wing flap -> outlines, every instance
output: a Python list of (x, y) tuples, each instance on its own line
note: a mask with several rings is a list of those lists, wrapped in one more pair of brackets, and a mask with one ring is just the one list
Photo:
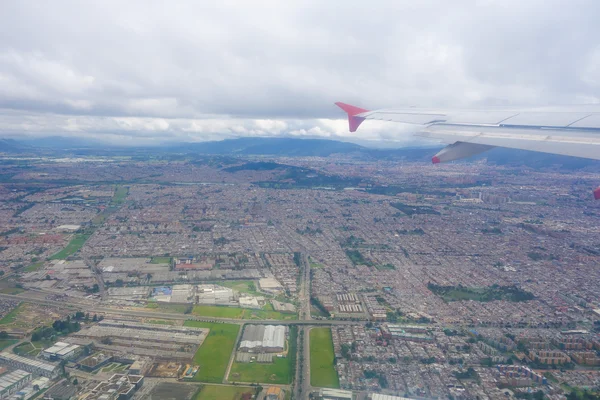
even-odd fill
[(446, 143), (462, 142), (501, 147), (528, 150), (600, 160), (600, 135), (591, 132), (553, 129), (541, 130), (495, 127), (480, 127), (432, 125), (417, 133), (418, 136), (440, 140)]

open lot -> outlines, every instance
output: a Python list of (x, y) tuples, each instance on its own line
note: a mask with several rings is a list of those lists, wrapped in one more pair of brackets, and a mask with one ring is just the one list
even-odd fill
[(62, 314), (58, 313), (54, 307), (50, 306), (43, 306), (26, 303), (22, 303), (6, 315), (0, 322), (2, 329), (10, 332), (12, 327), (16, 330), (31, 330), (42, 325), (51, 325), (53, 321), (62, 317)]
[(248, 294), (256, 296), (270, 296), (269, 294), (263, 293), (257, 290), (256, 282), (248, 280), (235, 280), (233, 281), (219, 281), (209, 282), (219, 285), (227, 287), (239, 292)]
[(210, 332), (194, 356), (194, 363), (200, 365), (199, 371), (193, 379), (197, 381), (217, 383), (221, 383), (224, 377), (226, 371), (230, 356), (234, 348), (240, 326), (236, 324), (230, 324), (212, 323), (187, 320), (183, 326), (206, 328), (210, 329)]
[(196, 386), (177, 383), (165, 382), (161, 382), (155, 386), (149, 394), (147, 400), (179, 399), (184, 400), (190, 400), (196, 398), (196, 394), (199, 393), (200, 387)]
[(145, 307), (146, 311), (150, 310), (150, 312), (154, 310), (158, 312), (171, 312), (183, 314), (189, 306), (185, 304), (174, 304), (158, 302), (148, 302)]
[(310, 330), (310, 379), (311, 385), (316, 387), (339, 388), (339, 379), (336, 371), (334, 367), (334, 351), (330, 328), (314, 328)]
[(21, 303), (20, 304), (9, 312), (1, 319), (0, 320), (0, 325), (4, 325), (11, 324), (15, 321), (18, 315), (22, 310), (21, 310), (24, 305), (25, 304)]
[(230, 386), (226, 386), (204, 385), (198, 395), (197, 395), (195, 400), (237, 400), (241, 399), (243, 394), (248, 393), (254, 394), (256, 389), (249, 387)]

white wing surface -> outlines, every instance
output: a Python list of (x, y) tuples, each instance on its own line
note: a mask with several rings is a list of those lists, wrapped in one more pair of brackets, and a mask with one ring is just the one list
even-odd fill
[[(415, 125), (415, 134), (451, 144), (431, 158), (434, 163), (450, 161), (480, 153), (495, 147), (513, 148), (600, 160), (600, 106), (590, 106), (529, 109), (453, 110), (425, 109), (416, 108), (368, 110), (339, 102), (335, 103), (348, 114), (350, 132), (356, 131), (362, 122), (370, 119), (374, 120), (391, 121)], [(596, 199), (600, 199), (600, 187), (593, 192)]]

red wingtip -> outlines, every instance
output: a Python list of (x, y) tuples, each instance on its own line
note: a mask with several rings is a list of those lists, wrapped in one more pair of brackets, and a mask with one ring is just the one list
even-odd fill
[(335, 105), (336, 105), (346, 112), (349, 116), (353, 116), (362, 113), (370, 111), (359, 107), (358, 107), (341, 102), (336, 102)]
[(350, 132), (355, 132), (364, 120), (364, 118), (355, 116), (359, 114), (370, 111), (365, 109), (340, 102), (334, 103), (348, 114), (349, 128)]
[(437, 156), (433, 156), (432, 158), (432, 162), (433, 164), (437, 164), (441, 162), (441, 161)]
[(593, 193), (594, 193), (594, 199), (596, 200), (600, 200), (600, 187), (596, 188), (598, 189), (595, 189)]

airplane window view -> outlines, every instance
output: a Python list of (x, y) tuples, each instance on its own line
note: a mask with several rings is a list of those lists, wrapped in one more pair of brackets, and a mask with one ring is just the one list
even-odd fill
[(146, 1), (1, 0), (0, 17), (0, 399), (23, 400), (600, 400), (600, 1), (596, 0), (302, 0)]

